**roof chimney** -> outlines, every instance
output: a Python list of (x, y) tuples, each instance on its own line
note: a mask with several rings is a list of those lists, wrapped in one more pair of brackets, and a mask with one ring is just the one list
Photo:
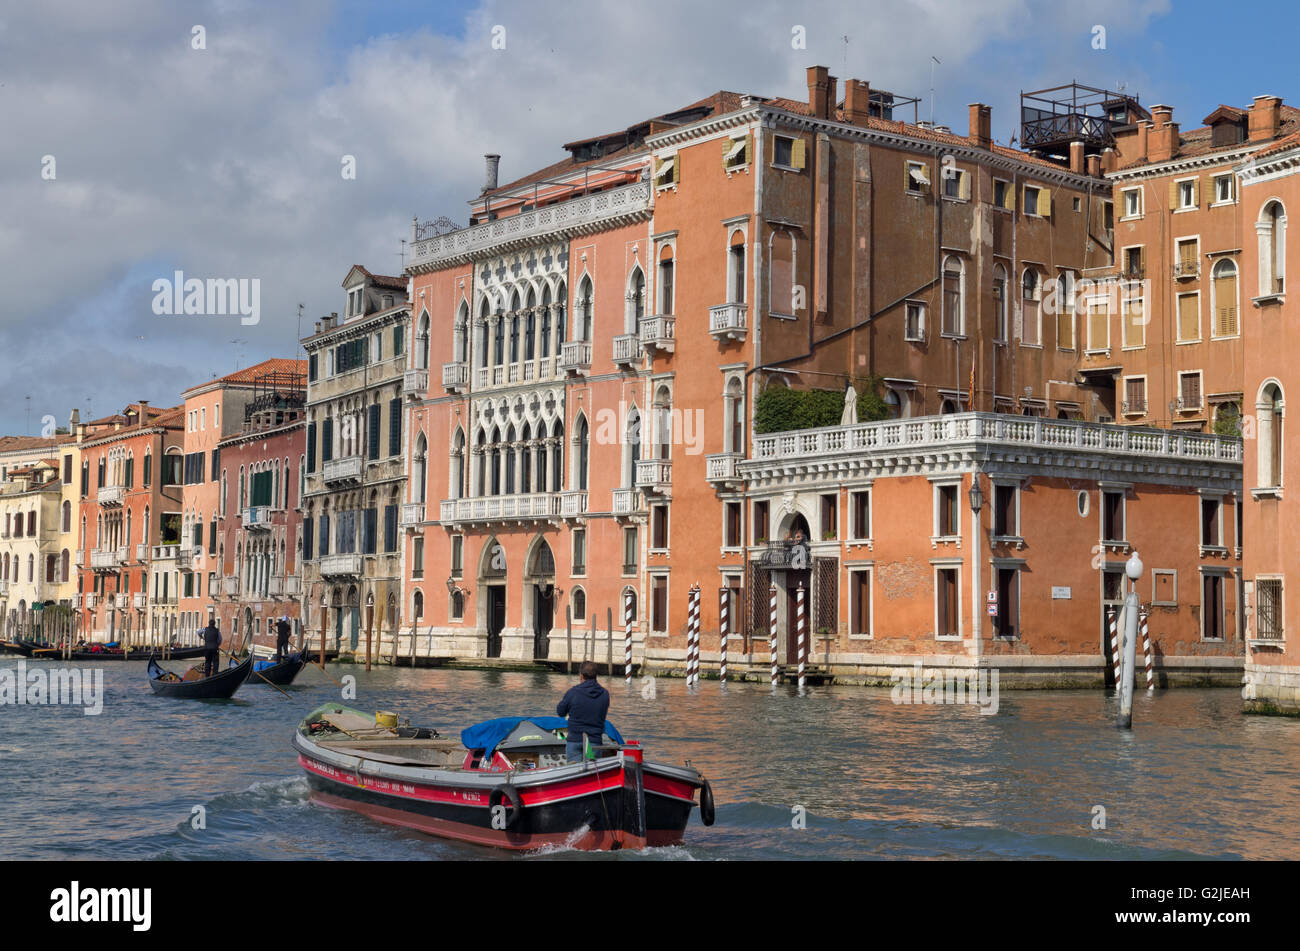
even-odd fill
[(1084, 142), (1076, 140), (1070, 143), (1069, 162), (1070, 171), (1077, 174), (1082, 174), (1085, 169), (1085, 165)]
[(498, 174), (500, 154), (485, 154), (485, 179), (484, 192), (494, 190), (498, 187)]
[(1097, 178), (1101, 177), (1101, 167), (1102, 161), (1100, 155), (1090, 155), (1086, 157), (1086, 168), (1087, 174), (1091, 177)]
[(1153, 124), (1151, 120), (1143, 119), (1137, 123), (1138, 128), (1137, 133), (1137, 155), (1134, 157), (1136, 161), (1143, 162), (1148, 160), (1148, 146), (1150, 130)]
[(825, 119), (829, 116), (829, 109), (830, 79), (827, 66), (813, 66), (807, 68), (808, 102), (812, 116)]
[(991, 107), (981, 103), (972, 103), (968, 105), (969, 115), (969, 130), (968, 139), (977, 147), (988, 149), (992, 145), (991, 132)]
[(1274, 96), (1259, 96), (1254, 98), (1252, 105), (1249, 110), (1249, 125), (1248, 140), (1252, 142), (1271, 140), (1277, 136), (1280, 128), (1280, 110), (1282, 98)]
[(1176, 157), (1179, 150), (1179, 125), (1172, 121), (1172, 107), (1165, 105), (1157, 105), (1152, 107), (1153, 118), (1149, 141), (1149, 159), (1154, 162), (1163, 161)]
[(870, 86), (868, 82), (855, 79), (848, 79), (845, 85), (844, 114), (844, 121), (851, 124), (862, 126), (867, 125), (870, 114)]
[(1100, 161), (1100, 167), (1103, 173), (1113, 172), (1116, 168), (1118, 164), (1118, 154), (1115, 149), (1111, 147), (1107, 147), (1103, 152)]

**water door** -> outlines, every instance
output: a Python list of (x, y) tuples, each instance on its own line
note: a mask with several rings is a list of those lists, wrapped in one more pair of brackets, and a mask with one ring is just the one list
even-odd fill
[(488, 588), (488, 624), (487, 657), (492, 658), (497, 658), (501, 656), (502, 644), (501, 632), (505, 625), (506, 590), (504, 585), (495, 585)]
[(534, 659), (544, 659), (548, 656), (549, 634), (553, 625), (553, 587), (545, 594), (541, 586), (534, 585)]
[(798, 587), (802, 583), (804, 591), (804, 641), (806, 662), (811, 659), (811, 604), (810, 573), (807, 569), (802, 571), (789, 571), (785, 572), (786, 584), (787, 619), (786, 628), (786, 663), (790, 665), (798, 665), (798, 628), (797, 623)]

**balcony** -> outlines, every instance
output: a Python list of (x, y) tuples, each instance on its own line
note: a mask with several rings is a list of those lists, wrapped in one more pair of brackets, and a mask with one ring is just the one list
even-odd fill
[(628, 516), (643, 510), (643, 498), (640, 492), (633, 488), (615, 488), (612, 493), (611, 510), (616, 516)]
[(266, 506), (255, 506), (244, 509), (241, 514), (241, 520), (242, 526), (245, 530), (263, 532), (271, 531), (270, 509)]
[(706, 456), (706, 480), (716, 488), (726, 486), (732, 483), (740, 481), (738, 470), (738, 464), (743, 458), (743, 454), (736, 451)]
[(562, 518), (571, 518), (586, 515), (588, 503), (588, 492), (585, 490), (563, 491), (560, 498), (560, 513)]
[(133, 605), (136, 610), (145, 610), (147, 607), (147, 595), (144, 593), (135, 593), (132, 597), (133, 601)]
[(100, 486), (97, 492), (97, 501), (100, 506), (119, 506), (123, 504), (126, 491), (125, 486)]
[(221, 580), (220, 591), (223, 596), (232, 597), (238, 597), (240, 592), (240, 578), (237, 576), (224, 576)]
[[(469, 387), (469, 365), (465, 362), (452, 362), (443, 364), (442, 369), (442, 387), (449, 392), (463, 391)], [(413, 373), (425, 371), (408, 371), (407, 378)], [(406, 391), (411, 392), (408, 386)], [(427, 379), (425, 386), (427, 390)]]
[(82, 596), (84, 601), (84, 607), (89, 610), (93, 610), (96, 606), (96, 595), (93, 593), (87, 593)]
[(149, 560), (150, 546), (146, 543), (137, 543), (136, 548), (136, 561), (143, 564)]
[(560, 512), (560, 494), (552, 492), (502, 496), (475, 497), (441, 501), (440, 507), (440, 520), (445, 524), (460, 525), (515, 521), (526, 521), (555, 518)]
[(643, 319), (639, 326), (639, 341), (642, 349), (646, 351), (673, 352), (675, 345), (675, 317), (671, 315), (657, 315)]
[(7, 597), (9, 592), (9, 581), (6, 579), (0, 579), (0, 598)]
[(413, 530), (419, 527), (425, 519), (425, 502), (415, 502), (413, 503), (403, 503), (401, 510), (401, 528)]
[(474, 370), (474, 388), (480, 390), (488, 388), (490, 380), (490, 369), (487, 367), (479, 367)]
[(131, 602), (131, 595), (127, 593), (117, 593), (112, 596), (113, 600), (113, 606), (118, 609), (125, 609), (129, 607)]
[(732, 340), (743, 341), (747, 333), (747, 312), (745, 303), (728, 303), (711, 307), (709, 311), (709, 331), (714, 338), (720, 341)]
[(268, 579), (267, 588), (267, 593), (269, 597), (278, 599), (284, 597), (284, 584), (285, 578), (276, 576)]
[(671, 487), (671, 460), (663, 459), (638, 460), (636, 467), (636, 486), (643, 491), (657, 493), (667, 493)]
[(624, 334), (613, 337), (613, 361), (615, 365), (633, 367), (641, 355), (641, 342), (638, 334)]
[(1176, 400), (1176, 407), (1178, 412), (1192, 412), (1199, 411), (1202, 407), (1202, 402), (1199, 396), (1194, 397), (1180, 396)]
[(1199, 260), (1191, 261), (1180, 261), (1174, 264), (1173, 273), (1175, 280), (1183, 280), (1198, 279), (1200, 275), (1200, 269)]
[(413, 230), (408, 268), (416, 272), (468, 262), (485, 253), (499, 254), (545, 241), (591, 231), (598, 227), (602, 230), (646, 220), (650, 217), (653, 182), (639, 181), (628, 185), (582, 195), (573, 199), (475, 225), (445, 234), (424, 238), (417, 224)]
[(180, 548), (179, 543), (168, 543), (163, 545), (152, 546), (152, 560), (156, 561), (169, 560), (173, 561), (177, 558)]
[(563, 373), (570, 374), (583, 374), (590, 371), (592, 360), (592, 350), (590, 341), (575, 340), (563, 342), (560, 363), (560, 368)]
[(190, 547), (178, 547), (175, 558), (177, 563), (177, 567), (183, 570), (191, 570), (196, 560), (201, 559), (202, 554), (201, 549)]
[(97, 570), (111, 570), (117, 568), (126, 561), (126, 548), (106, 550), (95, 549), (91, 553), (91, 568)]
[(300, 575), (290, 575), (285, 577), (285, 596), (289, 598), (296, 598), (300, 596), (302, 587)]
[(1144, 398), (1140, 400), (1126, 400), (1121, 403), (1121, 411), (1123, 415), (1144, 415), (1147, 411), (1147, 402)]
[(403, 394), (409, 398), (415, 399), (422, 398), (428, 389), (428, 369), (407, 369), (403, 376)]
[(354, 577), (362, 575), (362, 556), (358, 552), (348, 554), (335, 554), (323, 556), (320, 560), (320, 572), (323, 577)]
[(363, 463), (361, 455), (354, 455), (337, 459), (332, 459), (323, 463), (322, 472), (323, 480), (328, 483), (360, 482)]
[(83, 549), (76, 549), (74, 553), (74, 565), (78, 567), (85, 567), (85, 560), (84, 562), (85, 553)]

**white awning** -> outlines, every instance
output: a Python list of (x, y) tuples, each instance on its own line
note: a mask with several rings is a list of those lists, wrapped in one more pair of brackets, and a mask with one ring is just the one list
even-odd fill
[(919, 184), (927, 185), (931, 184), (924, 166), (911, 166), (909, 169), (909, 174), (912, 180)]
[(732, 147), (727, 154), (726, 158), (730, 160), (734, 158), (743, 151), (746, 145), (746, 138), (742, 138), (737, 140), (733, 140)]
[(674, 158), (669, 158), (664, 160), (657, 173), (657, 177), (662, 177), (668, 174), (672, 171), (674, 163)]

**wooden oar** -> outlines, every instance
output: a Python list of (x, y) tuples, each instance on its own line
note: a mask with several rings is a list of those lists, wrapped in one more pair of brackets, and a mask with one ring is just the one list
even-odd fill
[(292, 699), (291, 695), (290, 695), (278, 685), (273, 683), (268, 679), (259, 671), (254, 670), (253, 672), (263, 680), (267, 684), (273, 687), (283, 695), (287, 699)]

